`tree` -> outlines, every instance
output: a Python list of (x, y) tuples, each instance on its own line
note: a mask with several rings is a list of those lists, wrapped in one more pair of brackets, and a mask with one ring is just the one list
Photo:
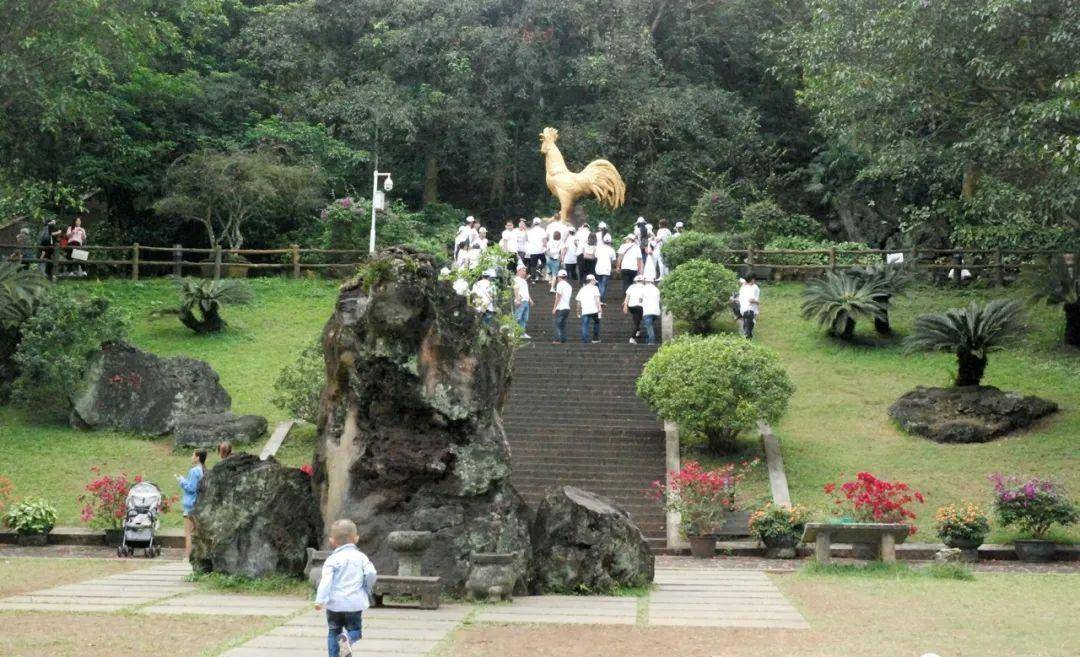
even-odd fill
[(767, 199), (746, 206), (733, 227), (734, 231), (748, 236), (755, 248), (762, 248), (773, 238), (781, 236), (791, 236), (811, 238), (819, 238), (823, 235), (820, 225), (810, 217), (805, 215), (788, 213), (771, 200)]
[(300, 211), (312, 212), (319, 202), (319, 169), (312, 165), (287, 165), (280, 162), (278, 156), (266, 150), (257, 150), (253, 152), (235, 151), (224, 153), (201, 151), (181, 158), (170, 169), (166, 177), (167, 195), (155, 203), (155, 209), (161, 213), (200, 223), (205, 228), (210, 245), (215, 246), (225, 241), (231, 250), (239, 250), (244, 242), (243, 230), (246, 223), (260, 212), (271, 210), (276, 206), (289, 205)]
[(997, 299), (984, 304), (972, 303), (966, 308), (951, 309), (941, 313), (924, 314), (917, 318), (912, 332), (905, 342), (908, 351), (921, 350), (952, 351), (957, 357), (958, 369), (955, 381), (956, 386), (978, 386), (982, 380), (990, 352), (999, 350), (1022, 336), (1026, 330), (1024, 305), (1016, 300)]
[(712, 318), (725, 307), (729, 292), (737, 291), (738, 283), (737, 276), (733, 272), (718, 264), (704, 260), (691, 260), (681, 264), (661, 280), (660, 288), (666, 309), (677, 319), (687, 322), (693, 333), (704, 334), (712, 332)]
[(881, 299), (888, 293), (879, 279), (852, 276), (846, 272), (826, 272), (823, 276), (808, 282), (803, 291), (802, 316), (806, 319), (816, 319), (819, 325), (828, 329), (829, 334), (845, 340), (852, 340), (857, 318), (882, 318), (886, 309)]
[(785, 412), (794, 387), (775, 352), (739, 337), (718, 335), (707, 337), (682, 337), (662, 346), (647, 363), (637, 384), (637, 393), (661, 418), (679, 423), (681, 430), (705, 434), (713, 451), (720, 452), (731, 451), (737, 436), (760, 420), (775, 421)]
[(181, 295), (180, 320), (185, 326), (198, 333), (220, 332), (227, 325), (220, 315), (220, 308), (224, 305), (245, 305), (251, 303), (254, 297), (246, 281), (239, 279), (195, 280), (187, 278), (175, 280)]
[(1038, 282), (1043, 286), (1038, 295), (1051, 305), (1061, 305), (1065, 315), (1064, 344), (1080, 348), (1080, 249), (1076, 253), (1055, 255), (1047, 261), (1045, 275), (1039, 277)]

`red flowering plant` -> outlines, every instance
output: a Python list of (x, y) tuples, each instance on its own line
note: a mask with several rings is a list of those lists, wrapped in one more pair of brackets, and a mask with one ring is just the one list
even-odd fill
[(739, 465), (731, 464), (718, 468), (707, 470), (696, 461), (687, 461), (679, 471), (670, 471), (667, 482), (653, 481), (654, 494), (666, 510), (678, 512), (681, 517), (682, 532), (688, 536), (708, 535), (724, 523), (725, 513), (736, 509), (736, 485), (758, 461), (754, 460)]
[(309, 463), (299, 466), (299, 470), (310, 477), (312, 476), (314, 471), (313, 466)]
[[(143, 481), (141, 475), (129, 480), (127, 474), (123, 473), (117, 476), (101, 475), (100, 468), (94, 467), (90, 469), (96, 476), (86, 487), (84, 493), (79, 495), (78, 500), (83, 506), (80, 519), (94, 528), (110, 530), (116, 530), (122, 527), (125, 511), (125, 500), (132, 486)], [(167, 513), (179, 497), (163, 497), (158, 512)]]
[(824, 486), (824, 490), (833, 500), (833, 514), (859, 522), (886, 523), (904, 523), (909, 525), (909, 534), (917, 533), (916, 527), (907, 521), (916, 519), (916, 515), (909, 507), (915, 503), (925, 503), (924, 495), (903, 482), (891, 482), (880, 479), (867, 472), (861, 472), (856, 475), (856, 479), (839, 484), (829, 483)]

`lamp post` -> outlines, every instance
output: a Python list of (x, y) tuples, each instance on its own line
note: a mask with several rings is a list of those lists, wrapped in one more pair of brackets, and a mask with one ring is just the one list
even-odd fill
[(369, 253), (374, 255), (376, 240), (376, 217), (377, 211), (381, 206), (385, 207), (385, 194), (378, 189), (380, 177), (386, 177), (383, 186), (386, 193), (390, 191), (394, 188), (390, 172), (380, 172), (375, 170), (373, 176), (373, 188), (371, 208), (371, 221), (369, 245)]

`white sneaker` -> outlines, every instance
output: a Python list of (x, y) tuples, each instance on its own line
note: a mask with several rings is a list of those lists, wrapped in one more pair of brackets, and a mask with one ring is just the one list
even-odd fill
[(527, 334), (523, 334), (521, 337), (524, 339), (532, 339), (530, 338), (532, 337)]
[(635, 338), (631, 337), (628, 342), (631, 344), (636, 344), (637, 342)]

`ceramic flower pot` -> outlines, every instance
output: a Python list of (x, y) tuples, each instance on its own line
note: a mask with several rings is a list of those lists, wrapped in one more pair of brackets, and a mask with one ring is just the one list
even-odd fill
[(690, 546), (691, 555), (696, 558), (703, 559), (708, 559), (715, 556), (716, 537), (712, 536), (689, 536), (688, 539)]
[(1057, 545), (1054, 542), (1046, 540), (1033, 540), (1018, 540), (1014, 541), (1014, 546), (1018, 559), (1025, 562), (1042, 563), (1051, 561), (1057, 549)]
[(796, 557), (796, 548), (799, 542), (799, 537), (791, 535), (776, 537), (772, 537), (762, 541), (766, 548), (765, 556), (768, 558), (785, 559), (791, 559)]
[(946, 536), (942, 539), (946, 546), (963, 550), (976, 550), (982, 545), (984, 538), (982, 537), (976, 539), (948, 536)]

